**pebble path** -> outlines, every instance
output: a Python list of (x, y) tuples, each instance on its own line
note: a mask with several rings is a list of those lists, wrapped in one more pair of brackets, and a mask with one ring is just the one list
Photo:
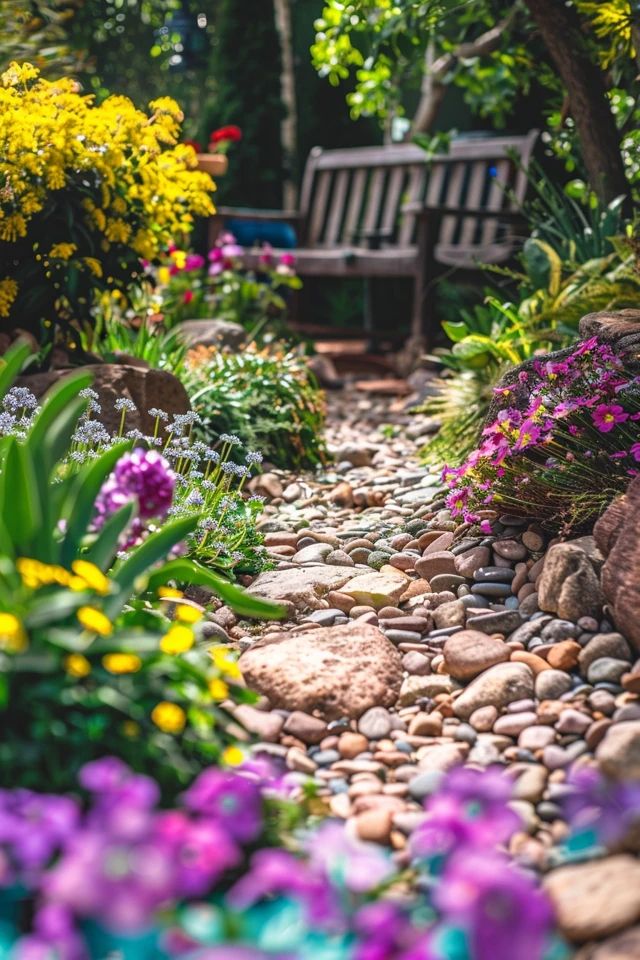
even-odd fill
[(634, 652), (601, 612), (595, 617), (587, 595), (559, 614), (540, 608), (541, 577), (548, 540), (540, 526), (506, 515), (492, 519), (492, 535), (453, 520), (444, 503), (439, 478), (421, 468), (416, 454), (434, 424), (406, 412), (406, 399), (364, 395), (349, 387), (330, 396), (328, 437), (337, 461), (322, 480), (269, 473), (258, 479), (257, 490), (269, 499), (260, 525), (277, 569), (260, 575), (249, 589), (289, 604), (290, 619), (283, 624), (240, 623), (224, 606), (209, 616), (208, 633), (238, 646), (247, 683), (267, 694), (256, 707), (241, 706), (236, 715), (258, 740), (256, 749), (282, 758), (301, 782), (312, 777), (329, 814), (347, 820), (358, 837), (390, 845), (401, 859), (408, 837), (424, 816), (422, 805), (445, 771), (460, 763), (477, 767), (502, 764), (514, 782), (514, 803), (524, 827), (512, 840), (512, 853), (530, 867), (548, 866), (549, 850), (567, 834), (560, 806), (570, 770), (597, 757), (611, 771), (640, 757), (640, 665)]

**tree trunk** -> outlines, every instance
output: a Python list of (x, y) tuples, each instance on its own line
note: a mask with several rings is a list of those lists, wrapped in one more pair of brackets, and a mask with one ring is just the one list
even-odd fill
[(567, 93), (571, 112), (581, 146), (583, 159), (589, 183), (602, 203), (608, 203), (618, 196), (624, 195), (630, 207), (630, 193), (620, 149), (620, 139), (607, 98), (603, 72), (590, 58), (577, 15), (561, 0), (524, 0), (537, 26)]
[(294, 171), (297, 142), (297, 108), (295, 90), (295, 74), (294, 67), (290, 0), (274, 0), (275, 21), (280, 41), (282, 70), (281, 79), (281, 96), (286, 112), (281, 124), (281, 139), (285, 163), (285, 178), (283, 184), (283, 205), (286, 210), (295, 210), (297, 201), (297, 191)]

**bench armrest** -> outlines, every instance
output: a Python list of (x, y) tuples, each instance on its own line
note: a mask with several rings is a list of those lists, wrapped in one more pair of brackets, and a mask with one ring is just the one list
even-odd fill
[(272, 210), (243, 208), (223, 207), (217, 207), (214, 215), (242, 220), (254, 220), (266, 222), (273, 221), (279, 221), (296, 222), (301, 219), (301, 214), (296, 211)]
[(444, 205), (432, 205), (423, 203), (419, 201), (412, 201), (402, 206), (403, 213), (415, 215), (420, 218), (425, 218), (431, 216), (443, 216), (450, 215), (459, 217), (468, 216), (487, 219), (498, 219), (504, 221), (521, 221), (524, 217), (524, 212), (517, 210), (491, 210), (484, 208), (460, 207), (452, 207)]

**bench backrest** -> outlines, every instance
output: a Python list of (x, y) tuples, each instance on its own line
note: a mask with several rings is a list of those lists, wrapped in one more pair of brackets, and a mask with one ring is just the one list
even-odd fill
[[(402, 212), (402, 206), (411, 201), (426, 201), (429, 205), (501, 211), (517, 209), (525, 197), (527, 168), (538, 133), (535, 129), (526, 135), (505, 137), (469, 136), (452, 141), (449, 152), (427, 160), (425, 152), (414, 144), (404, 143), (385, 146), (326, 150), (314, 147), (308, 159), (303, 180), (300, 206), (306, 227), (304, 241), (307, 247), (331, 247), (367, 245), (367, 237), (375, 237), (374, 243), (383, 248), (412, 246), (416, 239), (416, 216)], [(466, 216), (444, 216), (438, 244), (468, 250), (469, 259), (483, 249), (499, 243), (508, 229), (497, 219)]]

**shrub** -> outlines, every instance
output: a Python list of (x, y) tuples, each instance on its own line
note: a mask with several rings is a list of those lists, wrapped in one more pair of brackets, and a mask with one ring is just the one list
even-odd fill
[(186, 382), (192, 403), (202, 419), (199, 430), (207, 440), (223, 433), (240, 435), (247, 444), (277, 466), (295, 468), (310, 467), (324, 462), (326, 454), (322, 435), (325, 413), (324, 396), (304, 361), (296, 352), (277, 346), (260, 349), (250, 344), (242, 353), (236, 355), (210, 348), (197, 348), (190, 352), (188, 359), (192, 371)]
[(445, 467), (442, 475), (451, 488), (447, 503), (453, 514), (474, 522), (488, 507), (535, 518), (549, 525), (569, 527), (592, 522), (615, 495), (625, 489), (631, 476), (637, 475), (640, 458), (640, 434), (636, 424), (640, 417), (640, 381), (608, 347), (593, 337), (556, 359), (534, 360), (527, 370), (521, 371), (514, 386), (496, 389), (502, 406), (495, 420), (482, 430), (482, 442), (459, 468)]
[(175, 102), (165, 97), (151, 102), (151, 116), (139, 110), (125, 97), (111, 96), (97, 106), (91, 96), (80, 96), (76, 82), (67, 77), (54, 82), (41, 79), (33, 66), (13, 64), (1, 77), (3, 120), (0, 143), (0, 316), (50, 337), (56, 324), (63, 325), (72, 341), (77, 338), (72, 331), (76, 322), (90, 322), (90, 308), (96, 290), (117, 288), (126, 291), (140, 275), (140, 258), (153, 259), (174, 237), (190, 232), (194, 217), (213, 213), (210, 193), (214, 186), (209, 176), (194, 169), (197, 160), (191, 147), (176, 143), (182, 114)]

